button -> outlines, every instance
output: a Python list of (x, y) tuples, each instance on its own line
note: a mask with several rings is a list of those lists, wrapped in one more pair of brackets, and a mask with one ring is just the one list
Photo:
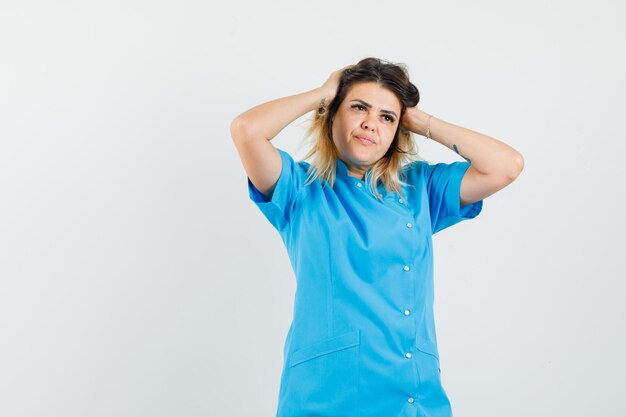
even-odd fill
[(405, 265), (404, 268), (405, 271), (409, 271), (410, 269), (411, 268), (407, 265)]
[(402, 198), (401, 198), (397, 201), (402, 204), (404, 202)]
[(409, 228), (412, 228), (413, 227), (412, 223), (408, 222), (410, 223), (408, 223), (405, 225)]
[(357, 187), (362, 187), (362, 183), (358, 182), (360, 183), (357, 183)]
[(412, 404), (413, 402), (414, 404), (414, 398), (410, 397), (409, 397), (407, 401)]
[(408, 316), (409, 314), (410, 316), (410, 312), (407, 308), (407, 310), (404, 310), (404, 315)]
[(412, 357), (411, 353), (407, 353), (406, 352), (405, 357), (410, 359)]

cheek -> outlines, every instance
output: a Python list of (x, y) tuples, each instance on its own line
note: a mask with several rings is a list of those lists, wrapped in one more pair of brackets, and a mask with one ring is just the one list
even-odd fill
[(343, 136), (347, 125), (345, 120), (338, 119), (334, 119), (332, 126), (332, 129), (333, 137)]
[(386, 131), (389, 138), (390, 142), (393, 141), (393, 140), (397, 133), (398, 127), (397, 125), (391, 125), (387, 127)]

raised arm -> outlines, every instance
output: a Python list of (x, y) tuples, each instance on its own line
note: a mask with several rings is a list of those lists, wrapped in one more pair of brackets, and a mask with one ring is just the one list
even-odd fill
[(339, 77), (350, 65), (332, 73), (329, 79), (320, 87), (295, 95), (279, 98), (256, 106), (237, 116), (231, 123), (230, 129), (232, 138), (245, 170), (252, 183), (266, 198), (270, 197), (279, 178), (282, 166), (282, 162), (279, 152), (270, 142), (277, 134), (293, 121), (305, 114), (316, 109), (321, 105), (328, 105), (336, 95)]
[(464, 206), (486, 198), (510, 184), (519, 176), (524, 166), (523, 156), (518, 151), (501, 141), (481, 133), (445, 121), (428, 114), (414, 106), (406, 110), (403, 121), (408, 129), (421, 135), (427, 136), (454, 151), (471, 164), (463, 176), (460, 188), (460, 207)]

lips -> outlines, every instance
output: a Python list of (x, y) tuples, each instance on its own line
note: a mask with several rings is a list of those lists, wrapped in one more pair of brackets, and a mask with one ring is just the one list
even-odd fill
[(360, 136), (355, 136), (359, 139), (363, 141), (366, 141), (373, 144), (375, 142), (372, 139), (366, 136), (358, 135)]

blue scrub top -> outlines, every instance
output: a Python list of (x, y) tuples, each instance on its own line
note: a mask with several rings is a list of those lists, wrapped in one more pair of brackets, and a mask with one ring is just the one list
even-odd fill
[(249, 197), (279, 233), (288, 252), (296, 280), (293, 318), (284, 345), (284, 360), (279, 392), (277, 417), (333, 416), (360, 417), (449, 417), (453, 415), (447, 395), (441, 384), (439, 360), (433, 310), (434, 297), (432, 235), (463, 220), (474, 218), (481, 212), (483, 199), (460, 208), (460, 182), (470, 163), (461, 162), (429, 164), (425, 161), (415, 161), (404, 166), (405, 182), (416, 187), (402, 186), (406, 200), (396, 193), (388, 193), (380, 183), (377, 190), (384, 196), (382, 202), (373, 196), (363, 180), (350, 176), (344, 162), (337, 158), (335, 185), (322, 187), (319, 178), (305, 187), (308, 162), (296, 162), (287, 152), (277, 148), (282, 158), (281, 173), (270, 199), (266, 200), (248, 178)]

